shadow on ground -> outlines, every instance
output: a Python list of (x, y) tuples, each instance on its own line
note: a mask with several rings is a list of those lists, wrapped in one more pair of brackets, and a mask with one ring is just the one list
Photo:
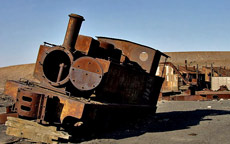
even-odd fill
[(148, 132), (161, 132), (172, 131), (176, 130), (187, 129), (193, 126), (200, 125), (198, 124), (202, 121), (210, 121), (213, 119), (205, 119), (205, 116), (211, 116), (226, 115), (230, 114), (230, 111), (219, 110), (215, 110), (199, 109), (201, 110), (187, 111), (177, 111), (161, 113), (157, 113), (155, 116), (151, 115), (146, 116), (135, 121), (131, 123), (124, 125), (109, 132), (104, 132), (102, 133), (100, 132), (95, 135), (89, 135), (83, 138), (77, 140), (78, 142), (87, 140), (98, 139), (121, 139), (125, 138), (138, 136)]

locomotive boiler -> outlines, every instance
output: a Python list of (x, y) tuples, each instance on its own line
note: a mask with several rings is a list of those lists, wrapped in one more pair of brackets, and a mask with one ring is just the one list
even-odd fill
[(5, 89), (5, 94), (13, 97), (15, 103), (11, 108), (11, 112), (15, 112), (20, 117), (26, 119), (33, 119), (42, 124), (51, 124), (58, 123), (68, 127), (77, 127), (81, 125), (90, 125), (101, 122), (102, 123), (106, 122), (113, 118), (122, 119), (130, 113), (136, 115), (145, 111), (155, 112), (159, 94), (164, 78), (155, 75), (161, 56), (168, 58), (168, 56), (161, 52), (152, 48), (132, 42), (114, 38), (98, 37), (95, 39), (89, 36), (79, 35), (80, 28), (84, 19), (81, 15), (69, 14), (69, 21), (64, 41), (62, 45), (55, 45), (46, 42), (40, 46), (34, 72), (34, 77), (38, 79), (39, 83), (24, 80), (16, 81), (7, 81)]

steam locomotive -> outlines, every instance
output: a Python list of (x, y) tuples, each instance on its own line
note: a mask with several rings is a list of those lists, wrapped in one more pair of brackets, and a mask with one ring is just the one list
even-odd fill
[(103, 121), (104, 116), (112, 115), (115, 117), (121, 117), (131, 112), (137, 113), (138, 111), (142, 113), (149, 110), (155, 112), (159, 94), (164, 78), (155, 75), (161, 56), (165, 56), (166, 60), (168, 56), (161, 52), (152, 48), (125, 40), (117, 39), (113, 38), (99, 37), (95, 39), (89, 36), (79, 35), (81, 25), (84, 20), (82, 16), (75, 14), (69, 14), (69, 21), (64, 41), (62, 45), (56, 45), (45, 42), (40, 47), (33, 76), (41, 82), (37, 83), (28, 81), (9, 81), (6, 83), (5, 94), (13, 97), (15, 103), (11, 110), (19, 115), (19, 117), (27, 119), (33, 119), (40, 123), (54, 123), (67, 124), (73, 126), (79, 126), (79, 121), (87, 124), (93, 121)]

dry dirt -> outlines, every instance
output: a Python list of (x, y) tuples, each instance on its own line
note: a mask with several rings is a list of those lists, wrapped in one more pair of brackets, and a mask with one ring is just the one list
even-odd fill
[(8, 80), (19, 80), (21, 78), (29, 79), (33, 79), (33, 76), (32, 76), (34, 69), (35, 64), (27, 64), (23, 65), (20, 65), (5, 67), (0, 68), (0, 91), (3, 90), (5, 83)]

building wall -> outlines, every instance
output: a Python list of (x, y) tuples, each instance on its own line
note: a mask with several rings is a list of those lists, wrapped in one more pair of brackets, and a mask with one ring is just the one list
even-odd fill
[[(169, 66), (165, 66), (165, 67), (163, 75), (165, 78), (165, 80), (162, 87), (161, 92), (167, 92), (178, 91), (178, 75), (176, 74), (174, 74), (174, 72), (173, 68)], [(157, 76), (161, 76), (162, 74), (163, 66), (159, 66), (156, 73)]]
[(221, 87), (219, 86), (226, 85), (229, 90), (230, 88), (230, 77), (212, 77), (211, 84), (211, 89), (215, 91), (219, 89)]

